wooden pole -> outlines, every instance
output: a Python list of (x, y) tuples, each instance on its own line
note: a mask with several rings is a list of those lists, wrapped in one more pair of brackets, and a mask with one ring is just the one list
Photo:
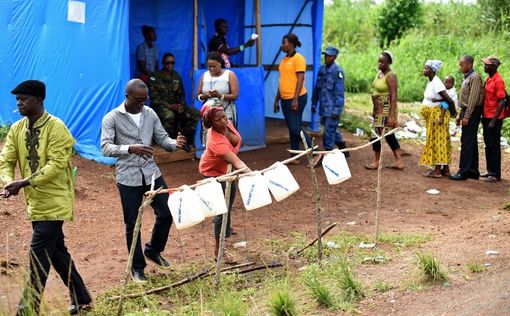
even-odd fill
[[(313, 165), (313, 152), (308, 152), (307, 155), (308, 160), (308, 164), (311, 174), (314, 193), (314, 203), (316, 207), (316, 212), (317, 234), (317, 238), (318, 256), (320, 261), (324, 260), (323, 259), (322, 242), (321, 232), (322, 234), (321, 227), (321, 214), (320, 195), (315, 168)], [(308, 150), (309, 148), (304, 135), (303, 131), (301, 131), (301, 138), (303, 142), (305, 150)], [(314, 139), (312, 139), (312, 149), (314, 146)]]
[[(141, 226), (141, 222), (143, 213), (145, 208), (151, 204), (153, 199), (159, 192), (163, 188), (161, 187), (156, 191), (152, 194), (144, 198), (143, 204), (139, 207), (137, 217), (133, 233), (133, 236), (131, 244), (130, 249), (127, 266), (125, 272), (124, 282), (122, 291), (120, 297), (117, 313), (118, 316), (121, 316), (123, 312), (123, 307), (125, 295), (126, 289), (127, 291), (127, 286), (131, 272), (132, 264), (135, 250)], [(154, 181), (151, 182), (154, 183)]]
[(193, 68), (194, 70), (198, 69), (198, 0), (194, 0), (193, 5), (193, 23), (194, 21), (193, 30)]
[[(314, 244), (318, 241), (318, 238), (316, 238), (310, 242), (305, 246), (297, 251), (296, 254), (298, 255), (305, 250)], [(329, 226), (321, 233), (321, 237), (322, 237), (327, 234), (330, 230), (334, 228), (337, 224), (335, 221), (334, 223)]]
[[(225, 240), (226, 231), (230, 205), (231, 183), (230, 180), (226, 182), (225, 195), (225, 199), (227, 208), (227, 212), (223, 214), (222, 219), (222, 224), (220, 234), (219, 246), (216, 263), (216, 273), (214, 283), (216, 288), (218, 289), (220, 284), (220, 273), (221, 263), (223, 256)], [(232, 165), (228, 164), (227, 173), (230, 173), (232, 169)]]
[(261, 27), (260, 4), (260, 0), (254, 0), (255, 11), (256, 19), (256, 32), (258, 35), (256, 50), (256, 62), (257, 66), (261, 66), (262, 64), (262, 54)]

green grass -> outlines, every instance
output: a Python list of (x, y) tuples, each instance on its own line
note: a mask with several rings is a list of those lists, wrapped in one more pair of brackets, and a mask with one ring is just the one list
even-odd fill
[[(126, 300), (124, 310), (125, 314), (140, 315), (269, 315), (317, 314), (318, 306), (326, 310), (341, 310), (349, 313), (356, 311), (356, 305), (369, 294), (353, 273), (367, 257), (390, 257), (403, 248), (408, 249), (430, 240), (426, 235), (386, 234), (384, 248), (363, 249), (358, 247), (361, 242), (371, 242), (372, 236), (358, 235), (343, 231), (330, 233), (324, 243), (331, 241), (338, 245), (338, 249), (324, 248), (324, 261), (317, 262), (317, 247), (311, 247), (291, 262), (300, 264), (310, 262), (305, 269), (299, 270), (295, 267), (287, 266), (277, 269), (265, 270), (246, 275), (222, 275), (221, 285), (218, 290), (214, 288), (212, 278), (203, 279), (160, 293)], [(127, 293), (138, 293), (148, 289), (170, 284), (203, 270), (202, 265), (188, 265), (179, 265), (166, 274), (151, 274), (147, 284), (129, 283)], [(312, 236), (306, 236), (300, 233), (292, 233), (289, 239), (272, 243), (279, 261), (285, 261), (288, 255), (308, 243)], [(111, 301), (107, 298), (119, 295), (122, 287), (119, 285), (100, 294), (95, 300), (93, 315), (111, 315), (116, 313), (118, 301)], [(370, 287), (379, 293), (389, 290), (393, 287), (381, 281)]]
[(382, 233), (379, 238), (379, 241), (385, 243), (389, 243), (399, 247), (413, 247), (426, 242), (430, 241), (432, 238), (430, 234), (394, 234)]
[(1, 125), (0, 128), (0, 140), (1, 142), (5, 141), (6, 138), (9, 131), (10, 127), (9, 125)]
[(506, 211), (510, 211), (510, 201), (506, 201), (502, 203), (502, 209)]
[(467, 267), (471, 273), (479, 273), (487, 270), (487, 269), (484, 265), (473, 262), (470, 262), (466, 264)]
[(384, 281), (379, 281), (374, 284), (374, 289), (378, 292), (383, 293), (388, 291), (394, 288), (393, 287), (393, 286), (388, 283)]
[(284, 287), (279, 289), (275, 289), (270, 298), (268, 304), (269, 310), (271, 315), (278, 316), (290, 316), (297, 315), (294, 299), (290, 295), (288, 287), (284, 286)]
[(346, 261), (342, 261), (339, 266), (339, 281), (338, 279), (340, 289), (344, 290), (343, 291), (343, 297), (346, 302), (357, 302), (361, 300), (365, 295), (362, 284), (358, 281), (355, 278), (348, 263)]
[(433, 254), (425, 252), (417, 252), (416, 255), (418, 263), (419, 269), (422, 275), (423, 281), (428, 282), (442, 282), (447, 280), (447, 276), (445, 271), (438, 260)]

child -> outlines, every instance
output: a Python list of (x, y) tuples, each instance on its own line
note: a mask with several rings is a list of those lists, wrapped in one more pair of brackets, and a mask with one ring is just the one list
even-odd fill
[[(458, 111), (458, 98), (455, 87), (454, 86), (455, 80), (453, 76), (447, 76), (444, 81), (444, 86), (445, 84), (447, 94), (448, 94), (453, 101), (455, 105), (455, 107)], [(440, 103), (441, 110), (441, 114), (440, 118), (438, 122), (440, 124), (442, 124), (444, 120), (444, 116), (446, 111), (449, 107), (447, 102), (443, 100), (441, 100), (441, 105)]]

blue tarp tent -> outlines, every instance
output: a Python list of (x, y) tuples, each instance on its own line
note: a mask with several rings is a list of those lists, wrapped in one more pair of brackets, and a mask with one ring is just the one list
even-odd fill
[[(75, 148), (83, 157), (106, 163), (113, 161), (102, 156), (99, 149), (101, 121), (105, 114), (124, 100), (124, 86), (131, 77), (135, 61), (136, 46), (143, 41), (139, 26), (144, 24), (153, 25), (158, 33), (158, 45), (160, 54), (171, 51), (176, 57), (176, 70), (180, 72), (185, 84), (188, 104), (192, 104), (192, 74), (196, 82), (203, 70), (193, 70), (193, 46), (194, 12), (193, 1), (93, 0), (72, 1), (52, 0), (0, 0), (0, 65), (4, 77), (0, 84), (0, 124), (10, 123), (20, 118), (16, 111), (15, 98), (9, 93), (17, 83), (27, 79), (43, 80), (47, 85), (46, 107), (49, 112), (61, 118), (67, 125), (77, 141)], [(233, 57), (235, 63), (243, 67), (234, 69), (240, 79), (239, 118), (239, 129), (248, 148), (258, 148), (264, 146), (265, 127), (264, 117), (282, 117), (271, 112), (277, 85), (277, 73), (274, 69), (284, 54), (277, 55), (282, 36), (292, 28), (304, 45), (298, 50), (306, 57), (308, 65), (306, 88), (310, 91), (320, 60), (323, 7), (323, 0), (260, 0), (262, 65), (256, 66), (256, 48), (249, 48), (242, 54)], [(254, 0), (224, 0), (212, 1), (198, 0), (198, 52), (199, 68), (203, 67), (208, 39), (214, 35), (214, 19), (224, 17), (229, 23), (229, 44), (234, 47), (246, 40), (255, 30)], [(305, 111), (305, 120), (311, 120), (310, 111)]]

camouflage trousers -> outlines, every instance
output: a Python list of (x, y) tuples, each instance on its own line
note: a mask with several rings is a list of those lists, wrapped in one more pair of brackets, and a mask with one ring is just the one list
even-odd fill
[(200, 119), (200, 111), (193, 107), (188, 106), (184, 106), (184, 113), (179, 113), (175, 112), (167, 108), (159, 107), (154, 109), (156, 112), (164, 128), (171, 138), (176, 138), (179, 131), (186, 137), (188, 145), (194, 145), (194, 138), (196, 126)]

